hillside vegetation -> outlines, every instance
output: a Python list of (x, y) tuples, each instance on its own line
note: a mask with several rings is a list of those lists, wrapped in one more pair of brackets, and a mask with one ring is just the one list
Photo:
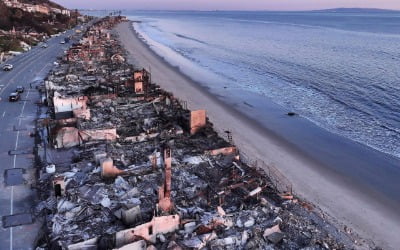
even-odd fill
[[(52, 14), (48, 15), (39, 13), (29, 13), (17, 8), (10, 8), (6, 6), (3, 2), (0, 2), (0, 29), (8, 31), (14, 28), (19, 31), (31, 32), (44, 33), (50, 35), (58, 32), (67, 28), (75, 22), (76, 17), (73, 11), (71, 17), (65, 15), (59, 14)], [(39, 0), (44, 1), (46, 0)]]
[[(30, 45), (34, 45), (45, 37), (61, 32), (77, 24), (77, 19), (78, 13), (71, 10), (71, 16), (53, 13), (45, 14), (37, 12), (28, 12), (18, 8), (14, 8), (6, 6), (3, 1), (0, 1), (0, 29), (2, 33), (0, 37), (0, 52), (5, 52), (11, 50), (22, 50), (20, 43), (22, 41)], [(57, 4), (47, 0), (35, 0), (31, 1), (25, 0), (19, 0), (20, 3), (37, 4), (43, 5), (47, 7), (62, 9), (66, 9), (65, 8)]]
[(24, 3), (30, 4), (34, 4), (35, 6), (35, 4), (48, 5), (46, 6), (57, 8), (64, 9), (64, 7), (58, 4), (48, 0), (19, 0), (19, 2)]

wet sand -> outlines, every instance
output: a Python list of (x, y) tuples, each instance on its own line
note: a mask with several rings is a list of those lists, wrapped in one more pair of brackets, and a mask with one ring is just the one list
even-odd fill
[[(182, 100), (187, 101), (189, 109), (207, 109), (207, 114), (217, 131), (223, 132), (228, 129), (232, 132), (236, 144), (240, 150), (253, 159), (262, 159), (267, 163), (275, 165), (292, 183), (296, 195), (309, 201), (316, 205), (342, 225), (352, 228), (364, 239), (371, 239), (378, 245), (386, 249), (397, 249), (400, 244), (400, 191), (400, 165), (397, 159), (335, 135), (321, 129), (300, 117), (289, 117), (284, 115), (284, 109), (258, 98), (246, 99), (246, 92), (239, 95), (232, 91), (207, 88), (185, 76), (176, 68), (169, 65), (137, 37), (130, 23), (122, 23), (116, 29), (122, 43), (130, 54), (129, 59), (135, 66), (145, 68), (151, 71), (153, 81)], [(237, 103), (231, 99), (237, 95)], [(244, 104), (243, 99), (248, 100)]]

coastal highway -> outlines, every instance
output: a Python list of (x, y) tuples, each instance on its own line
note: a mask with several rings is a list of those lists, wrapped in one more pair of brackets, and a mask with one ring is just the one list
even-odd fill
[[(10, 59), (7, 63), (14, 64), (14, 70), (7, 72), (0, 70), (0, 166), (1, 170), (0, 179), (0, 215), (2, 219), (2, 226), (0, 230), (0, 249), (33, 249), (40, 227), (41, 222), (37, 220), (32, 213), (36, 197), (35, 191), (32, 187), (35, 179), (35, 168), (32, 150), (34, 146), (34, 139), (29, 134), (34, 131), (34, 121), (36, 117), (37, 109), (35, 102), (39, 100), (39, 94), (33, 82), (43, 80), (57, 58), (68, 48), (69, 44), (59, 44), (66, 36), (71, 35), (73, 30), (48, 40), (48, 48), (35, 47), (29, 51)], [(8, 96), (19, 85), (24, 86), (25, 90), (18, 102), (8, 102)], [(24, 224), (19, 226), (9, 226), (15, 224)]]

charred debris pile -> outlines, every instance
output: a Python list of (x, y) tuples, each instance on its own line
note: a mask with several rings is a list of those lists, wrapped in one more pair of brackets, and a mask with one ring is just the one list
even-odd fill
[(276, 188), (275, 181), (261, 170), (244, 164), (237, 149), (229, 139), (225, 140), (216, 133), (207, 118), (205, 110), (187, 110), (178, 99), (151, 82), (151, 74), (144, 69), (135, 69), (127, 63), (125, 52), (110, 30), (122, 20), (118, 17), (107, 17), (97, 22), (85, 32), (79, 44), (74, 44), (65, 54), (47, 78), (42, 88), (43, 104), (39, 107), (42, 113), (37, 122), (39, 175), (37, 186), (41, 200), (34, 211), (37, 216), (44, 218), (44, 228), (38, 244), (38, 249), (280, 249), (340, 249), (352, 247), (352, 240), (328, 223), (307, 204)]

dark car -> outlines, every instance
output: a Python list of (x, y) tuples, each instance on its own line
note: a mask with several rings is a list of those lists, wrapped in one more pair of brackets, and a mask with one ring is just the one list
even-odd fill
[(16, 88), (16, 92), (19, 93), (23, 93), (24, 91), (24, 87), (22, 86), (17, 86)]
[(9, 101), (11, 102), (15, 102), (19, 100), (20, 96), (21, 95), (17, 92), (13, 92), (15, 93), (11, 93), (9, 97)]

